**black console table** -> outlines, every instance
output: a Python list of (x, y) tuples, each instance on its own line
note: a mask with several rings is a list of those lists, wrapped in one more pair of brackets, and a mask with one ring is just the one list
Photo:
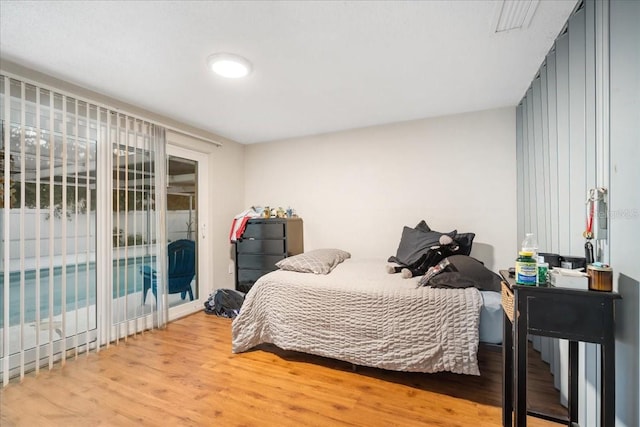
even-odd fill
[[(615, 369), (614, 302), (622, 297), (617, 293), (550, 287), (516, 285), (506, 270), (500, 272), (503, 278), (502, 290), (504, 315), (503, 332), (503, 426), (512, 427), (514, 417), (516, 427), (526, 427), (527, 414), (571, 426), (578, 425), (578, 341), (600, 344), (602, 357), (601, 406), (601, 427), (613, 427), (615, 422)], [(561, 419), (541, 413), (527, 410), (526, 402), (527, 382), (527, 338), (528, 334), (569, 340), (569, 378), (568, 419)]]

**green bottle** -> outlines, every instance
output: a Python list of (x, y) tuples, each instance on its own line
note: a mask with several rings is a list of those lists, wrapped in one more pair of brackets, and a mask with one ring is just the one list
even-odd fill
[(520, 251), (519, 256), (516, 260), (515, 270), (516, 284), (523, 285), (535, 286), (537, 281), (537, 264), (533, 257), (533, 252), (527, 251)]

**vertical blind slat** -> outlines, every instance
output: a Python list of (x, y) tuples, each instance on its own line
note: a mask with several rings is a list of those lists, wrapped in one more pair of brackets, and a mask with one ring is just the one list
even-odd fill
[(551, 222), (550, 193), (551, 191), (549, 178), (550, 174), (549, 130), (548, 97), (548, 72), (546, 63), (541, 67), (540, 74), (540, 87), (541, 107), (542, 157), (543, 179), (542, 183), (544, 187), (543, 190), (545, 204), (544, 205), (544, 218), (545, 228), (543, 233), (545, 242), (544, 247), (540, 242), (540, 247), (549, 248), (551, 245)]
[[(136, 123), (134, 120), (133, 133), (133, 137), (135, 146), (133, 150), (133, 168), (134, 166), (133, 176), (133, 233), (135, 245), (138, 245), (138, 231), (137, 227), (138, 219), (138, 202), (137, 198), (138, 190), (138, 169), (137, 162), (138, 158), (137, 129)], [(133, 316), (135, 320), (133, 327), (133, 335), (135, 336), (138, 331), (138, 312), (137, 307), (137, 303), (134, 307), (134, 311)], [(138, 253), (136, 252), (133, 259), (133, 266), (134, 272), (138, 272), (137, 265)], [(134, 276), (134, 282), (130, 285), (136, 290), (137, 275)], [(129, 301), (128, 292), (127, 294), (126, 300)]]
[(79, 265), (78, 230), (79, 215), (78, 208), (79, 199), (78, 195), (79, 191), (78, 166), (78, 154), (80, 142), (78, 117), (79, 113), (78, 108), (78, 100), (74, 99), (75, 137), (75, 143), (73, 163), (74, 183), (74, 229), (73, 233), (74, 241), (74, 313), (73, 343), (74, 351), (74, 358), (77, 359), (79, 350), (78, 334), (80, 333), (79, 326), (79, 303), (78, 299), (79, 283), (79, 273), (78, 269)]
[(556, 78), (557, 132), (558, 149), (557, 153), (558, 171), (558, 205), (559, 219), (558, 223), (559, 249), (559, 254), (570, 254), (570, 212), (569, 197), (571, 173), (570, 165), (569, 138), (569, 82), (569, 43), (568, 34), (557, 37), (556, 46)]
[(41, 302), (41, 292), (40, 288), (41, 274), (40, 270), (41, 266), (41, 234), (40, 207), (41, 199), (40, 195), (41, 161), (41, 142), (42, 138), (41, 119), (41, 89), (36, 87), (36, 139), (37, 137), (35, 160), (35, 187), (37, 190), (35, 193), (35, 308), (35, 368), (36, 376), (39, 372), (40, 366), (40, 348)]
[[(111, 266), (106, 266), (112, 273), (112, 280), (106, 284), (107, 292), (103, 292), (105, 302), (106, 320), (106, 324), (97, 330), (106, 332), (106, 347), (108, 348), (113, 340), (112, 329), (112, 325), (114, 325), (113, 312), (113, 293), (114, 283), (113, 276), (117, 282), (118, 272), (113, 269), (114, 263), (111, 258)], [(116, 226), (112, 233), (115, 231), (115, 237), (113, 240), (113, 250), (109, 252), (119, 251), (119, 198), (117, 194), (119, 175), (119, 164), (116, 156), (115, 173), (115, 179), (111, 177), (112, 185), (104, 185), (101, 187), (107, 191), (111, 190), (112, 194), (114, 185), (116, 190), (116, 221), (115, 219)], [(112, 116), (108, 111), (105, 111), (106, 121), (106, 125), (103, 136), (109, 149), (101, 152), (106, 152), (106, 156), (112, 159), (118, 147), (114, 145), (112, 139), (112, 124), (111, 120)], [(109, 170), (100, 175), (107, 177)], [(98, 207), (98, 200), (96, 204)]]
[[(89, 354), (91, 321), (90, 306), (90, 268), (90, 235), (91, 199), (91, 184), (89, 172), (90, 166), (90, 155), (91, 125), (91, 106), (86, 102), (85, 129), (84, 169), (85, 175), (85, 195), (86, 205), (85, 209), (86, 213), (85, 220), (85, 236), (84, 243), (85, 249), (84, 254), (85, 258), (84, 267), (86, 272), (85, 287), (85, 301), (86, 325), (84, 329), (85, 337), (85, 350), (87, 357)], [(97, 126), (99, 126), (99, 116), (97, 116)], [(96, 350), (100, 347), (97, 345)], [(98, 300), (96, 297), (96, 305)]]
[(570, 250), (569, 255), (584, 256), (584, 243), (582, 235), (585, 225), (586, 176), (585, 117), (585, 13), (583, 8), (569, 18), (569, 123), (570, 129), (569, 142), (571, 175), (569, 195), (570, 235), (569, 234)]
[(516, 109), (516, 164), (517, 186), (517, 236), (524, 236), (524, 197), (523, 156), (523, 107), (521, 102)]
[(3, 386), (8, 385), (9, 375), (9, 359), (10, 351), (9, 330), (8, 326), (10, 321), (9, 313), (10, 285), (9, 248), (10, 240), (9, 236), (10, 230), (10, 217), (8, 213), (10, 206), (10, 128), (10, 80), (5, 75), (4, 80), (4, 115), (3, 122), (4, 126), (3, 159), (4, 168), (3, 175), (3, 192), (4, 196), (3, 205), (4, 214), (3, 229), (4, 242), (3, 243), (3, 276), (4, 280), (3, 295), (3, 325), (6, 325), (3, 329)]
[[(25, 335), (24, 326), (25, 320), (24, 316), (25, 302), (25, 204), (25, 157), (26, 153), (25, 140), (25, 134), (27, 130), (26, 117), (26, 90), (25, 83), (21, 82), (20, 88), (21, 95), (20, 110), (20, 123), (19, 127), (20, 133), (20, 204), (19, 208), (20, 212), (19, 226), (20, 252), (19, 257), (20, 273), (19, 308), (20, 312), (19, 316), (20, 320), (19, 324), (20, 370), (20, 381), (24, 381), (25, 368), (24, 370), (25, 356)], [(5, 326), (10, 328), (10, 325)]]
[(66, 350), (67, 320), (66, 312), (67, 284), (67, 241), (68, 237), (67, 232), (67, 176), (67, 137), (68, 133), (67, 124), (67, 104), (68, 98), (62, 95), (62, 121), (61, 125), (62, 131), (62, 177), (61, 181), (62, 199), (61, 241), (62, 261), (61, 294), (61, 315), (62, 319), (61, 324), (61, 350), (62, 365), (64, 366), (66, 362)]
[(54, 360), (53, 347), (53, 341), (54, 325), (53, 321), (54, 305), (54, 266), (55, 260), (54, 253), (55, 234), (54, 221), (55, 216), (54, 207), (54, 199), (55, 185), (54, 181), (55, 169), (55, 111), (54, 109), (55, 103), (54, 99), (55, 95), (50, 92), (50, 110), (49, 149), (49, 210), (48, 215), (49, 219), (49, 251), (48, 302), (48, 310), (49, 315), (48, 322), (48, 336), (49, 340), (48, 347), (48, 366), (49, 370), (53, 369)]
[(129, 159), (130, 153), (129, 130), (129, 117), (123, 115), (124, 123), (124, 137), (126, 154), (125, 159), (125, 177), (124, 182), (125, 196), (125, 210), (124, 223), (125, 235), (127, 239), (127, 244), (125, 244), (124, 255), (124, 278), (123, 282), (124, 287), (123, 310), (123, 325), (125, 329), (124, 338), (125, 342), (127, 341), (129, 334), (128, 307), (127, 301), (128, 285), (129, 249), (128, 238), (130, 234), (129, 225), (129, 211), (130, 207), (129, 202)]
[[(121, 209), (120, 194), (122, 190), (122, 185), (120, 177), (122, 165), (121, 166), (122, 153), (124, 149), (121, 144), (120, 131), (120, 116), (116, 113), (114, 116), (116, 122), (115, 125), (114, 144), (116, 148), (117, 176), (116, 186), (117, 190), (117, 203), (118, 207), (117, 212), (117, 216), (118, 228), (117, 232), (122, 234), (122, 238), (118, 233), (118, 246), (120, 246), (120, 239), (126, 239), (126, 230), (121, 229), (122, 224), (121, 223), (120, 215)], [(115, 343), (119, 344), (121, 322), (120, 315), (120, 304), (119, 304), (121, 268), (120, 249), (119, 249), (115, 265), (116, 285), (116, 297), (114, 307), (117, 314), (114, 316), (116, 329)]]
[(541, 80), (539, 76), (532, 84), (532, 102), (533, 108), (532, 112), (533, 126), (533, 152), (532, 163), (534, 171), (536, 202), (532, 209), (535, 215), (536, 231), (536, 236), (539, 247), (546, 247), (545, 233), (543, 232), (546, 228), (545, 217), (544, 212), (546, 208), (546, 203), (544, 191), (544, 185), (545, 177), (543, 163), (544, 165), (543, 139), (542, 122), (541, 117), (542, 113), (541, 92)]
[(559, 253), (559, 245), (558, 226), (559, 220), (558, 197), (558, 153), (557, 122), (556, 89), (556, 70), (555, 47), (547, 56), (546, 62), (547, 66), (547, 99), (548, 133), (549, 157), (549, 202), (551, 213), (551, 217), (549, 225), (551, 239), (548, 250), (552, 253)]

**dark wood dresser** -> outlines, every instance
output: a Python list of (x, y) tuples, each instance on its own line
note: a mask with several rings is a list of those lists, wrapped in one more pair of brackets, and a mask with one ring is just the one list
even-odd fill
[(277, 269), (275, 264), (286, 257), (299, 254), (304, 251), (303, 236), (303, 222), (301, 218), (283, 218), (263, 219), (258, 218), (249, 220), (242, 237), (235, 244), (235, 286), (237, 291), (248, 292), (258, 278), (267, 273)]

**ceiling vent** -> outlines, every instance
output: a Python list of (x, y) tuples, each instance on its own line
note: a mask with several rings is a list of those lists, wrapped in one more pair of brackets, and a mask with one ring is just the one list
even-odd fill
[(497, 3), (492, 24), (492, 30), (496, 33), (519, 29), (524, 29), (528, 27), (538, 6), (539, 0), (504, 0)]

